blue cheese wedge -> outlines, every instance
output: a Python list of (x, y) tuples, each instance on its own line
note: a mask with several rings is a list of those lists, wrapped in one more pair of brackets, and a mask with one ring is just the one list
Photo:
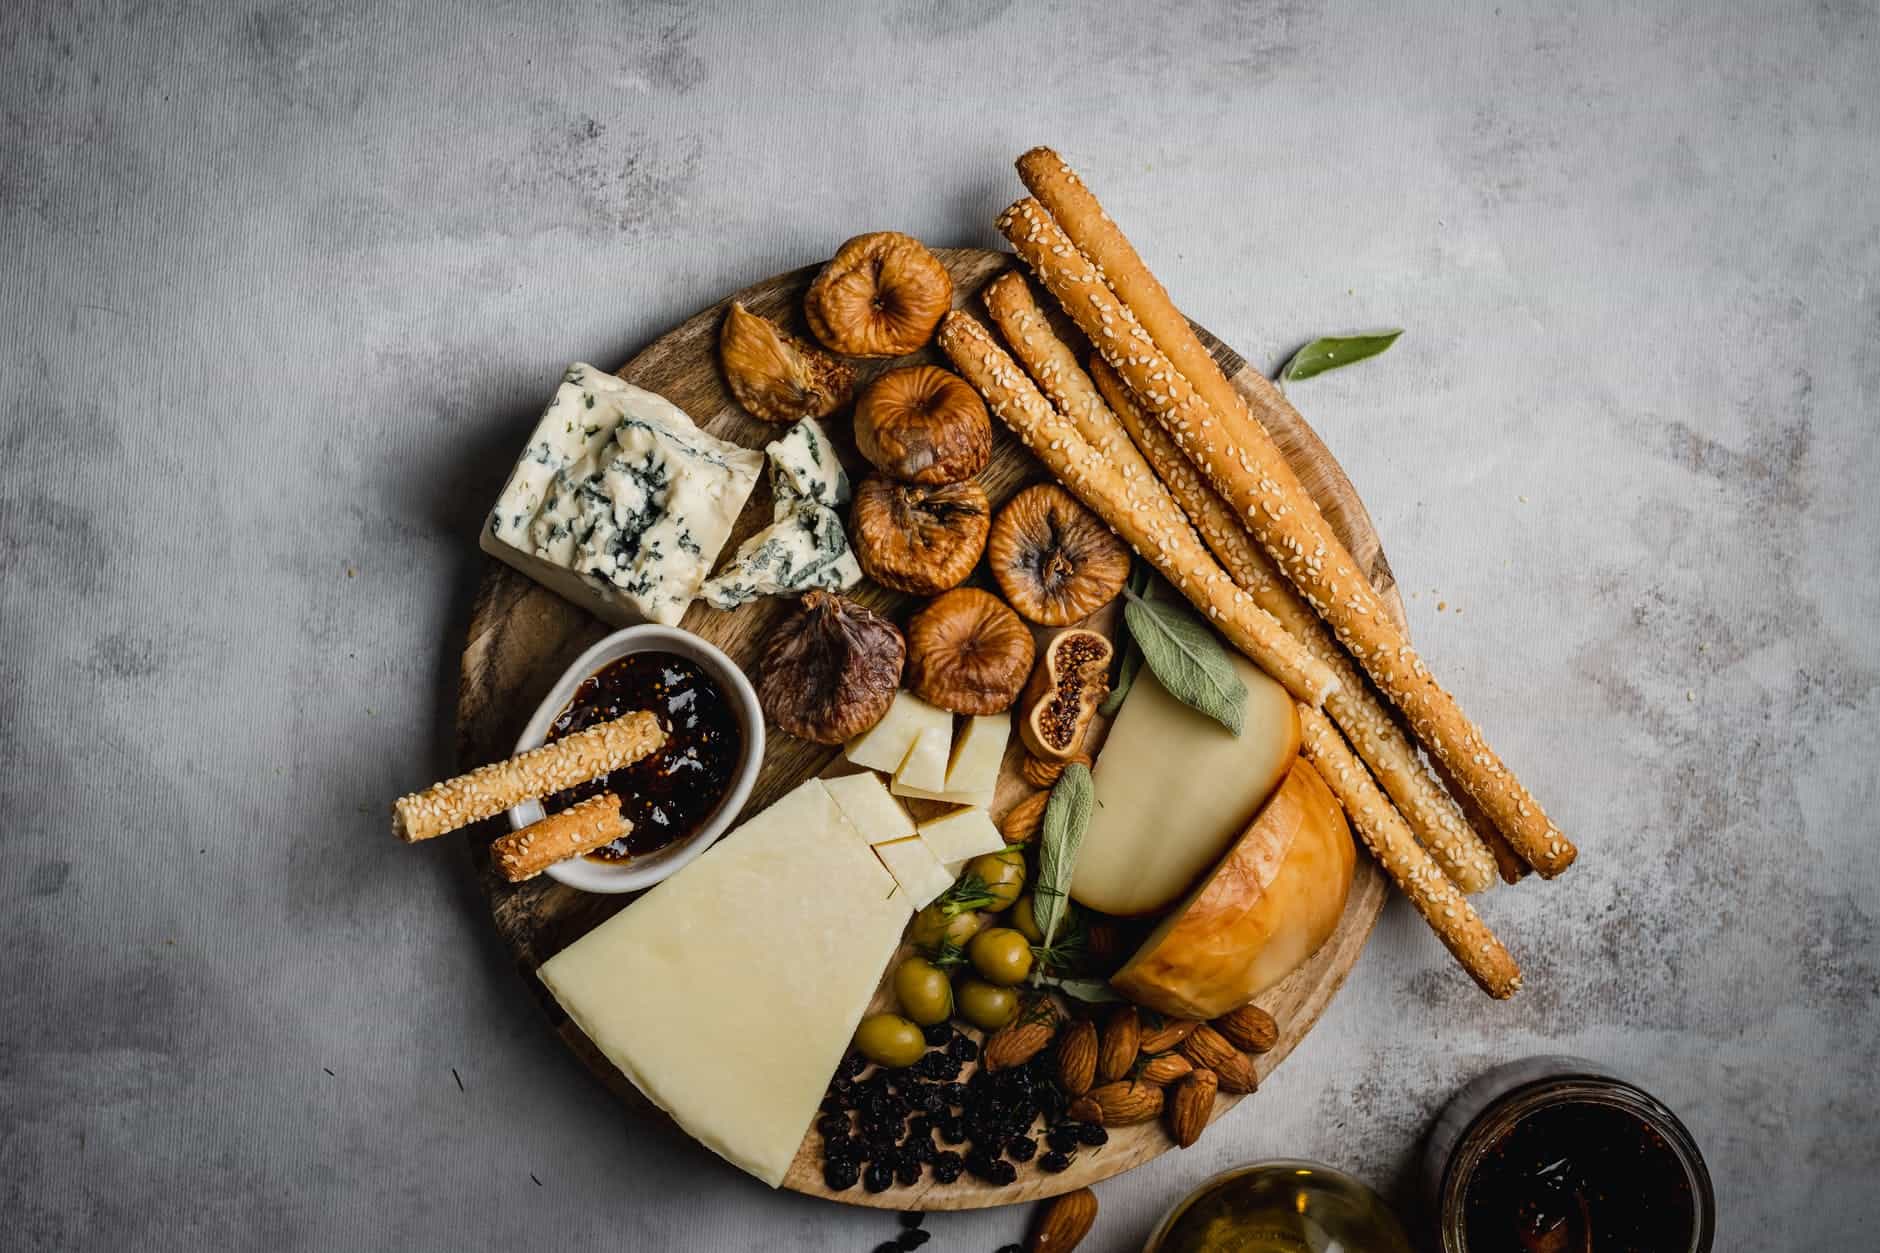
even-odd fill
[(832, 509), (844, 504), (850, 499), (850, 484), (825, 431), (813, 418), (804, 418), (783, 436), (767, 445), (765, 451), (771, 466), (770, 477), (780, 517), (786, 500), (809, 500)]
[(569, 368), (496, 503), (482, 537), (483, 549), (617, 626), (642, 621), (676, 625), (704, 583), (764, 465), (763, 455), (705, 434), (671, 401), (579, 362)]
[(809, 500), (779, 502), (776, 522), (747, 539), (727, 567), (702, 585), (700, 595), (715, 608), (729, 610), (765, 595), (796, 595), (813, 588), (844, 590), (860, 582), (863, 574), (850, 548), (840, 517), (831, 509)]

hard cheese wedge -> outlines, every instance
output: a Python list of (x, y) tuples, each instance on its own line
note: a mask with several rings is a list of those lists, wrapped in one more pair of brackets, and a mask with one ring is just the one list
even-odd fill
[(902, 890), (906, 903), (913, 909), (923, 908), (948, 890), (954, 882), (954, 875), (945, 868), (926, 843), (918, 836), (874, 846), (874, 852), (890, 872)]
[(959, 866), (973, 857), (1002, 850), (1005, 846), (1004, 838), (984, 808), (964, 808), (922, 823), (919, 827), (920, 837), (950, 873), (957, 875)]
[(907, 838), (917, 833), (914, 820), (894, 797), (878, 775), (869, 770), (852, 775), (822, 779), (823, 784), (843, 813), (871, 846)]
[(948, 793), (968, 795), (990, 794), (995, 790), (1011, 729), (1011, 714), (970, 717), (965, 723), (953, 746), (945, 786)]
[(1216, 722), (1178, 702), (1144, 668), (1115, 721), (1093, 774), (1097, 801), (1073, 875), (1071, 894), (1076, 901), (1104, 913), (1133, 916), (1157, 912), (1175, 901), (1220, 859), (1289, 770), (1299, 750), (1298, 720), (1288, 693), (1249, 661), (1235, 654), (1231, 660), (1248, 689), (1243, 734), (1237, 738)]
[(782, 1181), (911, 914), (909, 900), (865, 843), (857, 839), (821, 782), (812, 779), (731, 833), (707, 853), (540, 967), (539, 976), (573, 1020), (634, 1085), (699, 1141), (774, 1188)]
[(929, 796), (946, 791), (946, 774), (952, 737), (951, 715), (938, 710), (943, 716), (943, 721), (931, 722), (923, 727), (893, 779), (891, 790), (897, 794)]
[[(951, 714), (927, 703), (907, 691), (898, 691), (886, 715), (875, 726), (849, 742), (844, 753), (850, 762), (892, 775), (899, 770), (923, 732), (936, 727), (945, 727), (950, 737)], [(935, 788), (945, 786), (942, 780)]]

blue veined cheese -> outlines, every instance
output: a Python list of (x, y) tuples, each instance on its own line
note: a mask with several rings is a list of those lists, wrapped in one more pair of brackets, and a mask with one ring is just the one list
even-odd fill
[(705, 581), (764, 465), (763, 455), (705, 434), (673, 403), (585, 364), (571, 365), (497, 502), (481, 541), (484, 549), (608, 621), (677, 623)]
[(850, 485), (826, 433), (813, 418), (803, 418), (783, 436), (767, 445), (765, 451), (770, 460), (770, 478), (777, 502), (776, 513), (779, 521), (786, 511), (786, 501), (793, 499), (811, 500), (828, 508), (836, 508), (850, 500)]
[(856, 585), (863, 575), (851, 550), (839, 514), (813, 500), (785, 498), (778, 502), (776, 522), (749, 538), (724, 570), (704, 583), (699, 594), (713, 607), (729, 610), (762, 596), (797, 594), (815, 587), (839, 591)]

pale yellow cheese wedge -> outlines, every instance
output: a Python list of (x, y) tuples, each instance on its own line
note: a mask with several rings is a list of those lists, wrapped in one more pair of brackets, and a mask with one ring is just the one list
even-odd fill
[(969, 717), (953, 743), (944, 791), (958, 795), (991, 794), (995, 789), (1011, 730), (1010, 712), (993, 715)]
[[(852, 763), (892, 775), (898, 772), (923, 732), (944, 725), (950, 740), (952, 714), (931, 705), (906, 691), (898, 691), (886, 715), (874, 727), (851, 740), (845, 748), (845, 756)], [(943, 775), (942, 782), (935, 784), (936, 788), (944, 787)]]
[(919, 824), (919, 835), (939, 860), (956, 878), (961, 864), (974, 857), (1002, 850), (1005, 846), (1004, 838), (983, 807), (971, 807), (957, 810)]
[(878, 775), (870, 770), (851, 775), (822, 779), (823, 784), (843, 813), (870, 846), (910, 837), (916, 833), (916, 824), (906, 810), (894, 797)]
[(1300, 747), (1297, 715), (1287, 691), (1242, 656), (1230, 657), (1248, 689), (1244, 730), (1239, 738), (1211, 719), (1176, 701), (1145, 668), (1140, 672), (1102, 748), (1094, 773), (1097, 803), (1073, 875), (1070, 894), (1077, 902), (1102, 912), (1131, 917), (1161, 911), (1188, 891), (1226, 852), (1291, 767)]
[(772, 1187), (780, 1185), (911, 914), (908, 896), (840, 814), (824, 785), (812, 779), (731, 833), (706, 853), (543, 965), (538, 975), (575, 1023), (639, 1090), (703, 1144)]
[(952, 887), (955, 876), (945, 868), (927, 844), (918, 835), (907, 839), (889, 842), (874, 847), (874, 851), (904, 893), (908, 905), (915, 909), (923, 908)]
[(890, 790), (897, 794), (924, 796), (946, 791), (946, 774), (952, 738), (951, 715), (939, 710), (946, 721), (924, 726), (893, 779)]
[(989, 808), (996, 794), (991, 790), (974, 793), (943, 791), (930, 791), (910, 786), (904, 782), (897, 782), (892, 785), (893, 794), (900, 797), (928, 800), (958, 806)]

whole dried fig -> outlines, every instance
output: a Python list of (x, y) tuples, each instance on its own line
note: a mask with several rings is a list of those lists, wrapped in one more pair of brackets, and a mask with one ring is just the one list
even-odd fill
[(794, 422), (804, 417), (825, 417), (848, 402), (854, 390), (855, 368), (817, 349), (769, 319), (748, 311), (740, 302), (733, 302), (722, 325), (719, 342), (720, 362), (731, 393), (741, 406), (761, 420), (778, 423)]
[(1062, 631), (1048, 643), (1022, 697), (1020, 735), (1029, 752), (1041, 760), (1067, 762), (1081, 750), (1096, 709), (1108, 691), (1108, 670), (1115, 650), (1108, 639), (1097, 632), (1079, 628)]
[(957, 586), (970, 574), (984, 549), (989, 527), (989, 502), (983, 489), (974, 481), (932, 487), (901, 483), (873, 474), (856, 489), (850, 520), (851, 541), (862, 569), (879, 584), (908, 593), (927, 596)]
[(914, 352), (927, 342), (952, 303), (952, 281), (944, 266), (921, 242), (899, 232), (873, 232), (848, 239), (813, 281), (806, 296), (805, 311), (811, 330), (824, 345), (839, 353), (859, 357), (895, 357)]
[(804, 594), (794, 615), (778, 628), (762, 658), (756, 684), (761, 707), (768, 718), (788, 734), (823, 745), (841, 744), (875, 725), (885, 715), (896, 693), (906, 656), (906, 643), (900, 631), (890, 622), (857, 603), (819, 588)]
[(1066, 626), (1081, 620), (1112, 600), (1123, 588), (1129, 573), (1129, 551), (1098, 517), (1055, 484), (1038, 484), (1019, 493), (1009, 501), (993, 524), (988, 549), (992, 573), (1010, 603), (1028, 619), (1046, 626)]
[(854, 434), (859, 452), (883, 473), (900, 480), (926, 484), (946, 484), (970, 478), (986, 466), (991, 452), (991, 427), (986, 407), (976, 391), (960, 377), (938, 367), (923, 365), (890, 370), (876, 378), (860, 396), (854, 418)]
[(928, 703), (965, 715), (992, 715), (1011, 708), (1025, 682), (1034, 658), (1034, 643), (1029, 629), (1009, 607), (990, 593), (972, 588), (956, 588), (937, 597), (908, 622), (909, 688)]

